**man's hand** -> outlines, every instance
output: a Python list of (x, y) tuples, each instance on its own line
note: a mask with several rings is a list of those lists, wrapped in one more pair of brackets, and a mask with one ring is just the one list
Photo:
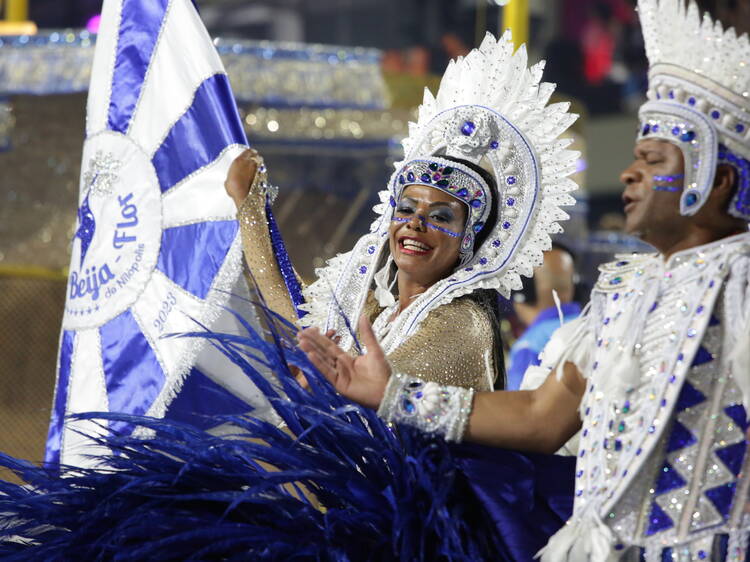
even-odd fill
[(246, 198), (253, 182), (258, 168), (258, 164), (261, 158), (257, 151), (253, 149), (247, 149), (240, 154), (232, 163), (228, 171), (226, 180), (224, 185), (228, 195), (232, 198), (238, 210)]
[(391, 369), (366, 317), (362, 316), (359, 321), (359, 329), (362, 341), (367, 350), (366, 354), (355, 357), (351, 356), (339, 347), (336, 342), (320, 333), (317, 328), (306, 328), (299, 333), (300, 348), (305, 351), (309, 359), (334, 386), (339, 393), (365, 406), (376, 409), (382, 400), (385, 389), (391, 373)]

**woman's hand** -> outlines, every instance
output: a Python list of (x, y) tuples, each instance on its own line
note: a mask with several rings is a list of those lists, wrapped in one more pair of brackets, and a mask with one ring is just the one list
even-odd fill
[(300, 348), (305, 351), (309, 359), (334, 386), (338, 392), (350, 399), (370, 408), (377, 409), (381, 401), (391, 373), (391, 369), (366, 317), (362, 316), (359, 321), (359, 329), (363, 343), (367, 350), (366, 354), (353, 357), (340, 348), (335, 341), (319, 332), (318, 328), (306, 328), (299, 333)]
[(254, 180), (259, 167), (262, 163), (262, 158), (255, 149), (247, 149), (240, 154), (232, 163), (228, 171), (226, 180), (224, 185), (228, 195), (232, 198), (238, 210), (247, 197)]

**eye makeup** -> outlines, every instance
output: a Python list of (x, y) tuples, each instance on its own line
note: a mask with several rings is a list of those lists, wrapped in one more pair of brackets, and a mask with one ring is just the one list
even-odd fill
[(683, 187), (681, 186), (677, 186), (663, 185), (666, 184), (673, 183), (679, 180), (684, 178), (684, 174), (676, 174), (674, 175), (654, 175), (653, 179), (655, 183), (652, 189), (655, 191), (674, 192), (682, 191)]
[[(427, 221), (425, 217), (421, 215), (418, 216), (420, 222), (424, 223), (427, 227), (437, 231), (441, 232), (450, 236), (456, 238), (461, 236), (461, 234), (439, 226)], [(411, 221), (411, 217), (398, 217), (394, 216), (391, 220), (395, 222), (406, 223)]]

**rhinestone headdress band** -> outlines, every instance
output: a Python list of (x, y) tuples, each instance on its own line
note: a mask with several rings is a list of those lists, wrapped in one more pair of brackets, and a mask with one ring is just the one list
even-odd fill
[(682, 151), (685, 163), (685, 182), (681, 200), (681, 214), (694, 215), (707, 200), (713, 186), (717, 164), (726, 163), (736, 168), (739, 178), (738, 189), (727, 211), (734, 216), (750, 221), (750, 88), (750, 43), (746, 34), (737, 38), (734, 29), (724, 30), (721, 24), (712, 20), (707, 13), (701, 21), (698, 8), (692, 0), (686, 5), (684, 0), (639, 0), (638, 5), (647, 53), (650, 62), (648, 100), (639, 111), (641, 123), (637, 139), (656, 138), (676, 144)]
[(390, 190), (392, 194), (389, 202), (393, 208), (400, 199), (403, 191), (409, 185), (423, 185), (439, 189), (466, 204), (468, 208), (467, 219), (462, 237), (460, 249), (460, 265), (468, 263), (473, 256), (475, 236), (481, 231), (489, 215), (492, 203), (492, 191), (479, 174), (460, 163), (437, 157), (410, 160), (397, 170), (392, 177)]

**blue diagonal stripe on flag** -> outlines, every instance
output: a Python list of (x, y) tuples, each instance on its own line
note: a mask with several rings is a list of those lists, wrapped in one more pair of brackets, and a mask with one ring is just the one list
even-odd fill
[(124, 133), (127, 131), (136, 105), (140, 95), (143, 84), (167, 9), (170, 0), (123, 0), (113, 76), (108, 118), (108, 129)]
[(64, 414), (67, 404), (70, 375), (75, 336), (75, 332), (64, 330), (62, 334), (59, 355), (59, 362), (58, 377), (54, 402), (49, 428), (45, 456), (45, 464), (52, 466), (59, 466), (61, 449), (62, 435), (64, 424)]
[(219, 74), (205, 80), (197, 89), (191, 106), (174, 125), (152, 159), (162, 191), (166, 191), (196, 170), (214, 161), (229, 144), (246, 144), (246, 139), (226, 75)]
[[(122, 412), (139, 415), (146, 413), (155, 400), (165, 383), (165, 374), (155, 354), (130, 310), (127, 310), (100, 328), (102, 347), (102, 360), (105, 382), (109, 403), (109, 410), (113, 412)], [(123, 431), (130, 428), (128, 423), (112, 422), (110, 428), (117, 431)], [(132, 374), (127, 379), (123, 377), (123, 372)]]
[(163, 231), (161, 249), (156, 267), (170, 279), (187, 291), (200, 298), (206, 298), (214, 279), (226, 257), (227, 249), (231, 244), (238, 232), (238, 222), (233, 221), (213, 221), (168, 228)]

